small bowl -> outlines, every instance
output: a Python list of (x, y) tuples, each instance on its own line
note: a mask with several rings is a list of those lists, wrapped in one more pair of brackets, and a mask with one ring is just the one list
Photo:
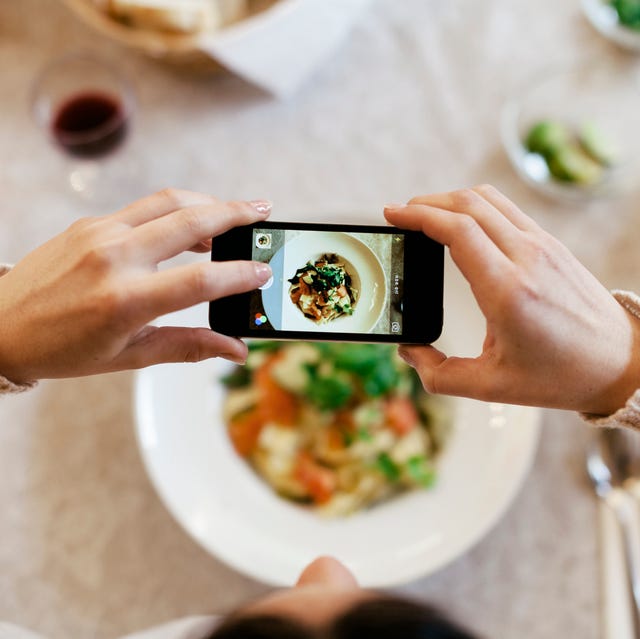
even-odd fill
[[(556, 199), (572, 202), (582, 202), (597, 198), (614, 196), (640, 186), (640, 130), (637, 107), (640, 103), (640, 69), (628, 61), (604, 62), (598, 60), (582, 63), (564, 71), (548, 70), (531, 79), (518, 95), (506, 101), (501, 114), (501, 138), (507, 154), (520, 177), (537, 190)], [(528, 133), (535, 124), (544, 121), (559, 122), (575, 132), (588, 123), (596, 126), (616, 152), (616, 162), (605, 170), (602, 179), (591, 185), (581, 185), (562, 181), (552, 176), (546, 162), (542, 156), (527, 149), (525, 143)]]
[(609, 40), (626, 49), (640, 53), (640, 30), (635, 30), (622, 24), (619, 19), (617, 11), (611, 5), (607, 0), (582, 0), (582, 8), (587, 18), (596, 30)]

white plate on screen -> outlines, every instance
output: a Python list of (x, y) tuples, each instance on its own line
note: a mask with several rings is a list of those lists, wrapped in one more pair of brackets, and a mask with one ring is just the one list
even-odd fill
[[(263, 291), (262, 296), (264, 308), (268, 317), (275, 317), (281, 315), (275, 307), (281, 305), (283, 324), (287, 330), (302, 331), (370, 332), (379, 320), (387, 297), (387, 277), (379, 260), (372, 249), (352, 235), (335, 232), (316, 232), (312, 234), (304, 233), (287, 242), (272, 258), (272, 262), (281, 258), (284, 277), (281, 288), (275, 285)], [(287, 280), (294, 276), (297, 270), (327, 253), (337, 254), (345, 265), (347, 272), (351, 275), (353, 287), (358, 291), (358, 297), (351, 316), (344, 315), (326, 324), (319, 324), (306, 317), (289, 297), (290, 284)]]
[[(138, 372), (136, 379), (135, 402), (138, 441), (147, 470), (162, 501), (182, 527), (205, 549), (239, 571), (261, 581), (276, 585), (292, 585), (303, 567), (319, 555), (333, 555), (347, 564), (364, 587), (385, 587), (402, 584), (433, 572), (468, 550), (496, 523), (516, 494), (531, 464), (537, 442), (540, 412), (535, 409), (454, 399), (455, 429), (438, 466), (439, 480), (435, 489), (410, 493), (348, 518), (326, 520), (275, 495), (234, 452), (219, 417), (224, 391), (217, 379), (229, 369), (227, 363), (215, 360), (193, 365), (163, 365)], [(448, 268), (444, 343), (456, 345), (455, 355), (473, 355), (482, 342), (484, 321), (476, 310), (467, 287), (454, 270)], [(206, 325), (207, 307), (203, 306), (169, 316), (164, 324)]]

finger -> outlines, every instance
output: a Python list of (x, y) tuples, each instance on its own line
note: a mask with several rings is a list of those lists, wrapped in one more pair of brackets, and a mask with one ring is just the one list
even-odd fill
[(164, 314), (216, 299), (253, 290), (265, 284), (272, 275), (269, 265), (260, 262), (238, 261), (230, 261), (217, 263), (206, 262), (177, 267), (155, 273), (138, 283), (131, 292), (135, 301), (136, 319), (140, 321), (147, 321)]
[(399, 350), (399, 355), (416, 370), (426, 391), (433, 394), (440, 394), (467, 397), (475, 399), (487, 399), (489, 391), (484, 382), (487, 376), (483, 372), (482, 359), (449, 357), (432, 346), (402, 346)]
[(270, 204), (266, 202), (221, 202), (213, 204), (193, 206), (181, 209), (137, 227), (130, 235), (130, 240), (144, 260), (157, 263), (174, 256), (198, 244), (237, 226), (250, 224), (266, 218), (270, 212)]
[(186, 362), (197, 362), (216, 357), (220, 357), (238, 363), (244, 363), (247, 356), (247, 347), (243, 342), (235, 338), (219, 334), (205, 328), (163, 327), (153, 327), (149, 326), (139, 333), (136, 339), (130, 344), (113, 361), (114, 370), (135, 369), (161, 363)]
[(210, 252), (212, 247), (211, 239), (207, 240), (204, 240), (189, 248), (188, 250), (192, 252), (201, 253)]
[(134, 202), (125, 207), (114, 215), (115, 219), (130, 226), (135, 227), (168, 214), (174, 211), (192, 206), (216, 204), (220, 201), (210, 195), (196, 192), (169, 188), (157, 192)]
[(491, 294), (497, 282), (507, 277), (515, 265), (501, 252), (472, 217), (453, 213), (425, 205), (414, 204), (395, 209), (385, 208), (385, 216), (388, 221), (401, 228), (419, 231), (441, 243), (449, 246), (452, 258), (471, 285), (476, 295)]
[(467, 215), (474, 219), (492, 241), (509, 257), (516, 257), (521, 233), (519, 229), (497, 209), (479, 194), (469, 188), (453, 192), (421, 196), (412, 199), (409, 204), (421, 204), (458, 214)]
[(539, 226), (532, 218), (527, 215), (501, 192), (491, 185), (487, 184), (475, 186), (472, 190), (477, 193), (504, 215), (513, 224), (522, 231), (536, 231), (541, 230)]

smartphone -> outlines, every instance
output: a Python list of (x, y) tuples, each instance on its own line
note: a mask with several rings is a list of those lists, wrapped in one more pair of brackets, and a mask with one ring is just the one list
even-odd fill
[(271, 222), (262, 222), (249, 226), (237, 227), (213, 239), (211, 257), (212, 261), (251, 260), (269, 263), (274, 275), (261, 289), (212, 301), (209, 310), (210, 326), (214, 331), (229, 335), (252, 338), (425, 344), (435, 341), (443, 329), (443, 285), (444, 255), (443, 246), (421, 233), (384, 226)]

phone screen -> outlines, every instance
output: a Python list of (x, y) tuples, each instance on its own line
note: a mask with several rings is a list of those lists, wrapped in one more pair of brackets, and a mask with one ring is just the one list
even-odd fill
[(403, 335), (403, 304), (405, 261), (405, 236), (400, 232), (364, 232), (285, 229), (258, 226), (252, 229), (251, 259), (269, 263), (274, 275), (266, 285), (249, 295), (248, 331), (258, 337), (261, 332), (286, 331), (317, 333), (324, 332), (354, 334)]

